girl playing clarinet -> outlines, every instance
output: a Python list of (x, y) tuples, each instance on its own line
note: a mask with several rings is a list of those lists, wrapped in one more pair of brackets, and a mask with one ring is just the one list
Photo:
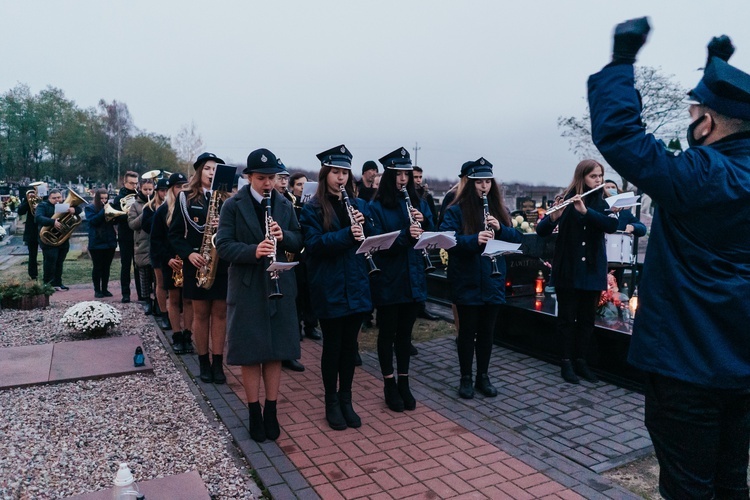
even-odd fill
[[(493, 176), (492, 164), (483, 158), (463, 164), (461, 174), (466, 181), (447, 210), (440, 228), (443, 231), (455, 231), (457, 245), (448, 250), (450, 257), (448, 269), (448, 279), (451, 286), (452, 300), (457, 309), (459, 330), (457, 344), (461, 377), (458, 396), (467, 400), (474, 397), (475, 389), (487, 397), (497, 396), (497, 391), (490, 381), (488, 373), (495, 327), (501, 304), (505, 303), (505, 262), (502, 256), (492, 258), (482, 255), (488, 242), (493, 239), (515, 242), (521, 242), (521, 234), (511, 227), (510, 217)], [(476, 381), (472, 387), (472, 366), (476, 354)]]
[[(415, 190), (409, 153), (405, 148), (400, 148), (378, 160), (384, 167), (384, 172), (377, 192), (369, 207), (376, 234), (383, 234), (399, 230), (400, 234), (390, 249), (375, 252), (374, 261), (381, 270), (372, 280), (372, 296), (377, 312), (379, 330), (377, 343), (379, 361), (384, 381), (384, 395), (387, 406), (393, 411), (414, 410), (417, 403), (410, 390), (409, 374), (411, 335), (420, 305), (427, 298), (426, 289), (425, 264), (421, 252), (413, 248), (422, 232), (432, 229), (432, 215), (425, 201), (418, 196)], [(394, 350), (398, 375), (396, 380), (393, 365)]]
[(355, 253), (364, 237), (365, 213), (366, 201), (355, 198), (351, 169), (351, 154), (343, 144), (317, 155), (321, 162), (316, 195), (303, 208), (300, 222), (303, 230), (312, 305), (319, 319), (323, 336), (323, 350), (321, 358), (321, 369), (325, 394), (326, 419), (333, 430), (361, 427), (361, 420), (352, 407), (352, 387), (357, 349), (357, 337), (364, 315), (372, 309), (367, 263), (364, 256)]
[(601, 292), (607, 288), (607, 263), (604, 233), (615, 233), (619, 220), (604, 213), (608, 206), (599, 190), (583, 195), (603, 185), (603, 166), (594, 160), (588, 159), (580, 162), (575, 169), (573, 180), (564, 193), (563, 199), (571, 204), (560, 210), (551, 209), (537, 225), (537, 233), (541, 236), (548, 236), (558, 226), (558, 233), (553, 260), (550, 282), (555, 288), (558, 304), (557, 333), (562, 342), (561, 376), (568, 383), (579, 384), (579, 376), (590, 382), (597, 382), (598, 378), (591, 371), (587, 363), (588, 350), (593, 332), (597, 305)]

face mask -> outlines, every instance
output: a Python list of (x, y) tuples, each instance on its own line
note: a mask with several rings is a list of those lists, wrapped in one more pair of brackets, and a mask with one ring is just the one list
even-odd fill
[(606, 191), (608, 195), (613, 196), (617, 195), (617, 190), (615, 189), (607, 189)]
[(696, 128), (706, 117), (705, 113), (704, 115), (692, 122), (689, 126), (687, 132), (687, 139), (689, 147), (699, 146), (703, 144), (709, 135), (700, 137), (699, 139), (694, 139), (694, 132)]

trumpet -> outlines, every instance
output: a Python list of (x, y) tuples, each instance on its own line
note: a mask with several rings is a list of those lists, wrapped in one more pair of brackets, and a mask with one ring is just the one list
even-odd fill
[[(274, 221), (272, 217), (271, 191), (266, 191), (264, 194), (265, 218), (265, 238), (272, 241), (274, 246), (274, 252), (268, 257), (271, 265), (275, 264), (276, 258), (277, 240), (271, 233), (271, 225)], [(279, 283), (279, 273), (276, 269), (269, 272), (273, 286), (273, 290), (269, 295), (269, 299), (279, 299), (283, 297)]]
[[(340, 188), (350, 221), (351, 225), (353, 226), (357, 225), (363, 230), (362, 224), (356, 221), (354, 212), (354, 208), (351, 203), (345, 188), (345, 185), (340, 185)], [(369, 250), (365, 255), (369, 268), (368, 274), (371, 275), (379, 273), (380, 269), (376, 266), (371, 253)], [(361, 237), (357, 238), (357, 241), (361, 242), (365, 240), (364, 233)]]
[[(494, 231), (489, 222), (488, 221), (489, 216), (491, 215), (489, 209), (487, 194), (483, 192), (482, 194), (483, 210), (484, 223), (485, 227), (485, 231)], [(491, 255), (490, 258), (492, 265), (492, 270), (490, 275), (493, 277), (499, 276), (502, 274), (499, 270), (496, 257)]]
[[(546, 211), (546, 215), (548, 215), (566, 207), (573, 202), (572, 198), (550, 208)], [(582, 198), (604, 187), (604, 182), (602, 184), (580, 195)]]
[[(405, 185), (401, 190), (404, 196), (405, 201), (408, 215), (409, 219), (411, 225), (421, 227), (421, 225), (416, 219), (412, 213), (413, 206), (407, 189)], [(423, 259), (425, 266), (425, 272), (433, 272), (436, 268), (432, 263), (428, 251), (425, 247), (422, 251)]]

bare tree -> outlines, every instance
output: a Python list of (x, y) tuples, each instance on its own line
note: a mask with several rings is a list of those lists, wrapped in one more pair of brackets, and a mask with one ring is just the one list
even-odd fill
[(185, 172), (189, 174), (189, 168), (195, 161), (204, 148), (204, 144), (201, 135), (198, 133), (194, 120), (188, 125), (183, 125), (178, 132), (176, 136), (172, 140), (172, 144), (174, 149), (177, 153), (179, 163), (183, 168)]
[[(642, 118), (647, 131), (667, 143), (677, 139), (686, 129), (688, 117), (686, 110), (686, 106), (682, 101), (686, 98), (687, 90), (674, 80), (674, 75), (665, 75), (660, 68), (644, 66), (637, 66), (635, 72), (635, 85), (641, 95), (642, 103)], [(581, 159), (592, 158), (599, 161), (611, 171), (592, 141), (591, 132), (590, 111), (587, 104), (583, 117), (558, 117), (558, 126), (561, 130), (561, 136), (568, 139), (571, 151)], [(627, 183), (623, 178), (623, 184)]]
[(99, 107), (102, 113), (101, 118), (104, 125), (104, 129), (111, 142), (111, 145), (114, 149), (114, 158), (116, 165), (116, 173), (118, 181), (121, 177), (121, 166), (122, 156), (126, 141), (130, 136), (131, 132), (134, 128), (132, 119), (126, 104), (115, 100), (108, 104), (104, 99), (99, 101)]

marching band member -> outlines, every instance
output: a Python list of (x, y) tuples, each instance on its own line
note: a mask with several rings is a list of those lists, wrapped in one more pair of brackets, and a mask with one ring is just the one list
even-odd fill
[[(221, 384), (226, 382), (222, 364), (226, 330), (227, 262), (220, 258), (212, 264), (218, 266), (214, 283), (209, 289), (198, 287), (196, 276), (198, 269), (207, 263), (200, 252), (204, 237), (204, 226), (208, 223), (218, 224), (218, 221), (207, 221), (210, 200), (212, 195), (210, 190), (216, 165), (225, 162), (211, 153), (205, 152), (199, 155), (194, 165), (195, 173), (179, 195), (169, 228), (169, 236), (170, 242), (183, 262), (183, 293), (185, 298), (192, 300), (193, 310), (192, 330), (199, 359), (200, 371), (200, 378), (203, 382)], [(209, 337), (213, 357), (209, 361)], [(225, 200), (228, 194), (222, 193), (220, 199)]]
[(152, 256), (151, 241), (151, 234), (155, 212), (165, 202), (168, 189), (168, 179), (164, 178), (159, 178), (156, 183), (154, 193), (150, 200), (144, 205), (141, 226), (142, 230), (146, 233), (148, 241), (148, 263), (152, 270), (155, 281), (154, 290), (155, 299), (153, 303), (152, 312), (160, 326), (165, 329), (171, 329), (168, 316), (167, 295), (167, 290), (164, 285), (164, 277), (161, 267), (158, 262), (154, 263)]
[[(376, 235), (400, 230), (400, 235), (389, 249), (374, 253), (374, 259), (381, 272), (373, 278), (371, 290), (374, 304), (378, 311), (378, 356), (384, 380), (384, 392), (386, 404), (393, 411), (413, 410), (417, 406), (409, 386), (409, 372), (411, 335), (420, 304), (427, 299), (424, 262), (420, 251), (412, 249), (423, 230), (432, 229), (432, 216), (426, 203), (416, 194), (412, 172), (412, 166), (409, 154), (404, 148), (400, 148), (379, 159), (384, 168), (381, 183), (369, 208)], [(403, 191), (405, 187), (412, 209), (409, 214)], [(393, 362), (394, 350), (398, 374), (398, 383), (394, 375)]]
[(565, 200), (572, 200), (571, 206), (547, 214), (537, 225), (537, 235), (548, 237), (557, 226), (559, 232), (555, 246), (550, 282), (555, 288), (558, 304), (557, 332), (562, 341), (561, 377), (568, 383), (579, 384), (578, 375), (590, 382), (598, 382), (598, 378), (590, 370), (587, 363), (587, 357), (594, 326), (596, 310), (601, 291), (607, 288), (607, 263), (604, 234), (617, 231), (618, 219), (603, 214), (607, 208), (601, 192), (595, 192), (584, 198), (582, 194), (603, 184), (603, 166), (596, 161), (589, 159), (580, 162), (575, 169), (574, 176), (564, 195)]
[[(118, 244), (120, 252), (121, 268), (120, 279), (122, 297), (120, 302), (125, 303), (130, 303), (130, 292), (131, 268), (135, 269), (137, 274), (137, 269), (134, 262), (134, 234), (132, 229), (128, 226), (127, 207), (125, 213), (115, 219), (118, 225), (117, 230), (118, 240)], [(123, 177), (123, 186), (119, 191), (117, 195), (111, 203), (114, 209), (118, 211), (123, 211), (121, 200), (128, 197), (134, 197), (137, 193), (139, 178), (138, 174), (133, 171), (126, 171)], [(138, 300), (142, 300), (140, 285), (140, 281), (136, 274), (135, 279), (134, 278)]]
[(183, 282), (187, 276), (183, 273), (183, 262), (169, 240), (169, 226), (174, 217), (175, 209), (179, 210), (176, 203), (183, 186), (189, 180), (181, 173), (173, 173), (166, 182), (168, 188), (164, 203), (158, 207), (152, 220), (150, 238), (150, 256), (153, 268), (161, 270), (162, 278), (161, 286), (167, 295), (167, 311), (172, 331), (173, 350), (176, 354), (193, 353), (194, 349), (192, 341), (192, 300), (183, 297), (182, 284), (175, 282), (175, 278), (181, 275)]
[[(457, 245), (448, 250), (451, 259), (448, 268), (448, 279), (451, 286), (452, 303), (456, 305), (460, 328), (458, 333), (457, 346), (461, 376), (458, 396), (467, 399), (474, 398), (474, 388), (487, 397), (497, 396), (497, 390), (491, 383), (488, 375), (495, 325), (501, 305), (505, 302), (505, 259), (499, 256), (495, 260), (497, 275), (493, 276), (493, 261), (488, 257), (481, 255), (488, 241), (495, 239), (513, 242), (521, 242), (521, 234), (511, 226), (511, 221), (493, 174), (492, 164), (483, 158), (467, 163), (462, 168), (461, 177), (468, 180), (446, 212), (440, 230), (445, 231), (455, 231)], [(472, 366), (475, 353), (477, 367), (475, 384), (472, 388)], [(483, 205), (484, 198), (487, 202), (486, 209)]]
[(150, 315), (153, 311), (151, 298), (153, 279), (153, 272), (150, 265), (149, 252), (149, 234), (143, 228), (143, 214), (144, 208), (149, 201), (154, 191), (154, 183), (152, 179), (143, 179), (139, 187), (139, 192), (135, 195), (135, 200), (131, 205), (128, 211), (128, 225), (133, 233), (135, 267), (137, 276), (136, 278), (140, 283), (140, 290), (139, 301), (145, 302), (144, 310), (146, 315)]
[(317, 155), (321, 164), (316, 195), (304, 206), (300, 222), (304, 234), (311, 300), (318, 315), (323, 335), (323, 347), (321, 359), (321, 369), (325, 394), (326, 420), (333, 430), (361, 427), (361, 420), (352, 407), (352, 387), (357, 349), (357, 338), (364, 314), (372, 309), (367, 265), (363, 255), (357, 255), (356, 251), (364, 237), (365, 211), (366, 201), (355, 198), (351, 167), (352, 155), (343, 144)]
[[(281, 435), (276, 412), (281, 373), (281, 360), (300, 358), (300, 348), (295, 301), (296, 281), (293, 272), (281, 272), (274, 281), (283, 296), (277, 299), (271, 298), (272, 276), (266, 270), (271, 261), (286, 262), (285, 252), (298, 253), (302, 247), (301, 231), (291, 203), (274, 190), (276, 176), (282, 169), (275, 155), (267, 149), (258, 149), (249, 154), (244, 172), (250, 182), (224, 204), (216, 240), (219, 256), (230, 263), (228, 299), (228, 364), (241, 366), (242, 378), (249, 409), (249, 430), (252, 439), (260, 443), (266, 439), (276, 440)], [(262, 414), (259, 399), (261, 379), (264, 383), (266, 400)], [(269, 202), (271, 215), (267, 216)]]
[[(639, 237), (645, 236), (647, 232), (647, 228), (632, 212), (629, 208), (614, 208), (610, 210), (618, 217), (618, 224), (617, 231), (621, 231)], [(604, 181), (604, 195), (605, 199), (622, 193), (615, 181), (609, 179)], [(624, 272), (624, 267), (620, 266), (608, 269), (608, 271), (613, 271), (618, 284), (622, 287)]]
[(113, 295), (108, 290), (111, 263), (112, 263), (117, 245), (117, 237), (114, 226), (115, 220), (107, 221), (105, 213), (105, 206), (108, 202), (109, 194), (105, 188), (95, 190), (93, 203), (84, 208), (86, 219), (88, 223), (88, 250), (92, 260), (92, 279), (96, 298), (110, 297)]

